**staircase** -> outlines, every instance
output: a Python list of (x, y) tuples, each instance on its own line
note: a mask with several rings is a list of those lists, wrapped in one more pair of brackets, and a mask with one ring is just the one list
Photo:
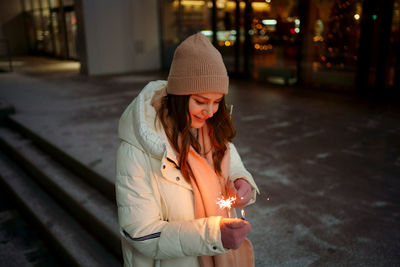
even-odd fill
[(0, 185), (5, 187), (14, 197), (31, 220), (33, 229), (38, 229), (55, 250), (62, 260), (61, 262), (68, 266), (122, 266), (122, 259), (115, 201), (114, 185), (106, 179), (71, 157), (67, 154), (26, 127), (16, 118), (10, 115), (0, 125)]

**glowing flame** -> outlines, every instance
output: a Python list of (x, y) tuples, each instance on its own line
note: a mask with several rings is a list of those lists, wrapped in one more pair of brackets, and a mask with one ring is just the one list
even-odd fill
[(225, 200), (223, 196), (222, 198), (219, 198), (216, 204), (222, 209), (222, 208), (226, 208), (230, 209), (233, 203), (236, 199), (236, 197), (230, 197), (226, 199)]
[(245, 212), (243, 208), (241, 211), (241, 215), (244, 219), (245, 217)]

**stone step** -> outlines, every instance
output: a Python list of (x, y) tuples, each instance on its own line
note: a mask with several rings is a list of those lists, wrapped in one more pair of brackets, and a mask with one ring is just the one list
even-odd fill
[(31, 221), (30, 226), (33, 231), (40, 230), (43, 237), (49, 241), (52, 247), (60, 257), (59, 262), (61, 266), (121, 266), (121, 262), (117, 259), (95, 239), (73, 218), (60, 206), (29, 177), (16, 165), (8, 159), (0, 151), (0, 184), (15, 197), (18, 203), (29, 217)]
[(0, 123), (1, 123), (5, 120), (6, 120), (9, 115), (14, 114), (15, 114), (15, 108), (10, 104), (4, 100), (5, 99), (0, 98)]
[(55, 159), (68, 169), (74, 172), (78, 176), (93, 187), (99, 191), (111, 201), (115, 203), (115, 190), (114, 183), (107, 179), (102, 175), (98, 173), (81, 162), (58, 147), (47, 139), (25, 125), (17, 116), (9, 115), (6, 122), (7, 126), (17, 131), (27, 138), (33, 141), (37, 147), (44, 151)]
[(68, 169), (67, 169), (52, 157), (36, 147), (32, 141), (22, 136), (18, 133), (8, 128), (0, 127), (0, 146), (22, 167), (34, 178), (37, 184), (45, 190), (47, 194), (57, 201), (59, 205), (68, 212), (111, 252), (117, 257), (121, 259), (120, 237), (117, 220), (116, 207), (115, 203), (111, 201)]

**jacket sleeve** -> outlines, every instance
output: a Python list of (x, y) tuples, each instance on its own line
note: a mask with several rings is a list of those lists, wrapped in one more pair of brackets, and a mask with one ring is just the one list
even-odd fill
[(242, 178), (246, 180), (251, 185), (252, 189), (252, 193), (253, 197), (247, 205), (254, 203), (256, 200), (256, 193), (260, 194), (259, 190), (252, 176), (246, 169), (244, 166), (239, 154), (238, 153), (233, 143), (230, 143), (230, 162), (229, 179), (233, 180), (234, 181), (237, 179)]
[(118, 218), (121, 235), (137, 250), (147, 257), (157, 259), (177, 258), (188, 256), (214, 255), (224, 253), (227, 251), (222, 244), (219, 224), (222, 217), (215, 216), (188, 221), (178, 221), (170, 222), (163, 220), (157, 194), (152, 180), (146, 169), (149, 165), (146, 161), (146, 154), (135, 147), (125, 142), (122, 142), (117, 152), (116, 167), (116, 195), (118, 210)]

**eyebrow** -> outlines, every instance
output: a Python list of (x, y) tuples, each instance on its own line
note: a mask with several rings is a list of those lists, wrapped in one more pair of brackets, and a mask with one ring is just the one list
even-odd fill
[[(203, 96), (197, 95), (192, 95), (194, 96), (202, 98), (203, 99), (210, 100), (212, 99)], [(214, 101), (219, 101), (223, 99), (223, 95), (222, 97)]]

